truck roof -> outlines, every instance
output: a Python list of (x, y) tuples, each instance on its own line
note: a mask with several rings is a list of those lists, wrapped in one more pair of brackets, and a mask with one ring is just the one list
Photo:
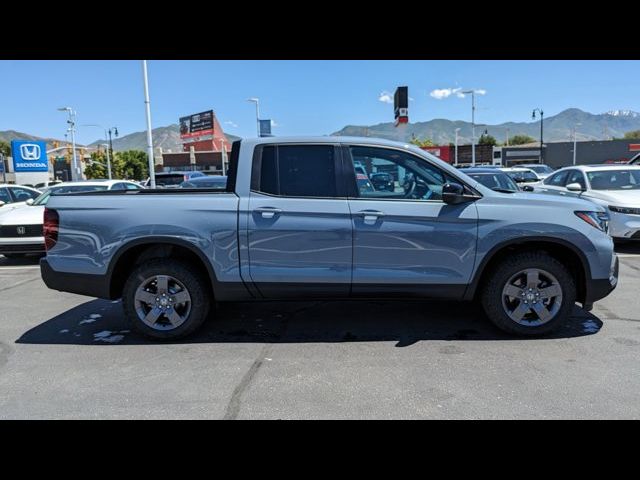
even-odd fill
[(420, 150), (418, 147), (413, 145), (408, 142), (403, 142), (373, 137), (334, 136), (291, 136), (287, 137), (280, 136), (276, 137), (250, 138), (241, 140), (243, 143), (258, 144), (286, 143), (355, 143), (385, 146), (393, 146), (405, 148), (414, 148)]

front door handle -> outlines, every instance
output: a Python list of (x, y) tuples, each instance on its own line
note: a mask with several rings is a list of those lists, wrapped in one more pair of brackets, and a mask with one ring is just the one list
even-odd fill
[(254, 209), (254, 212), (262, 214), (262, 218), (268, 219), (272, 219), (277, 214), (281, 213), (282, 211), (283, 210), (273, 207), (261, 207)]
[(364, 220), (365, 223), (374, 223), (376, 222), (378, 218), (382, 217), (386, 214), (385, 213), (380, 211), (374, 210), (364, 210), (356, 213), (358, 214), (356, 215), (362, 216)]

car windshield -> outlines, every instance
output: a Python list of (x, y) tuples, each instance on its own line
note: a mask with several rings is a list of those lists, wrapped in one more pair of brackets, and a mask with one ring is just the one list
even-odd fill
[(156, 173), (156, 186), (178, 186), (185, 181), (183, 174), (158, 175)]
[(514, 192), (520, 190), (516, 184), (508, 175), (498, 172), (494, 173), (466, 173), (472, 178), (488, 188), (512, 191)]
[(633, 190), (640, 189), (640, 170), (634, 170), (600, 170), (586, 173), (592, 190)]
[(226, 178), (203, 178), (201, 177), (196, 179), (189, 181), (182, 182), (179, 187), (182, 188), (201, 188), (221, 190), (226, 190)]
[(41, 205), (46, 205), (52, 193), (58, 195), (56, 194), (74, 193), (94, 191), (103, 191), (108, 189), (108, 186), (104, 185), (68, 185), (66, 186), (58, 186), (50, 188), (35, 199), (32, 205), (36, 206)]
[(509, 176), (517, 182), (519, 181), (525, 183), (531, 182), (535, 182), (539, 181), (538, 177), (534, 172), (528, 171), (510, 171), (506, 172)]
[(528, 167), (526, 167), (537, 173), (542, 174), (548, 174), (553, 173), (553, 169), (550, 167), (546, 165), (533, 165)]

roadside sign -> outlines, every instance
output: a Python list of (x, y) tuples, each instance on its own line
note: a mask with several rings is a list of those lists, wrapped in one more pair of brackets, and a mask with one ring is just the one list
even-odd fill
[(16, 140), (12, 140), (11, 145), (14, 169), (15, 172), (47, 172), (49, 169), (48, 160), (46, 154), (46, 142), (42, 141)]
[(271, 127), (272, 123), (270, 119), (266, 119), (262, 120), (263, 119), (259, 120), (260, 137), (268, 137), (272, 136), (271, 133)]

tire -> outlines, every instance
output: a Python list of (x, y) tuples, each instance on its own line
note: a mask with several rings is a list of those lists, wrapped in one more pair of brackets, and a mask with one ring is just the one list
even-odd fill
[(139, 333), (155, 339), (166, 340), (181, 338), (194, 332), (203, 324), (209, 313), (211, 301), (207, 280), (193, 269), (190, 264), (173, 259), (161, 258), (148, 261), (134, 269), (125, 282), (122, 300), (125, 317), (131, 327)]
[[(491, 271), (486, 284), (481, 293), (481, 302), (484, 310), (490, 320), (499, 328), (507, 333), (525, 336), (536, 336), (545, 334), (554, 330), (570, 316), (576, 300), (576, 289), (575, 280), (564, 265), (550, 255), (540, 252), (521, 252), (506, 258)], [(539, 282), (537, 287), (531, 288), (536, 282), (536, 271)], [(513, 297), (506, 293), (514, 293)]]

